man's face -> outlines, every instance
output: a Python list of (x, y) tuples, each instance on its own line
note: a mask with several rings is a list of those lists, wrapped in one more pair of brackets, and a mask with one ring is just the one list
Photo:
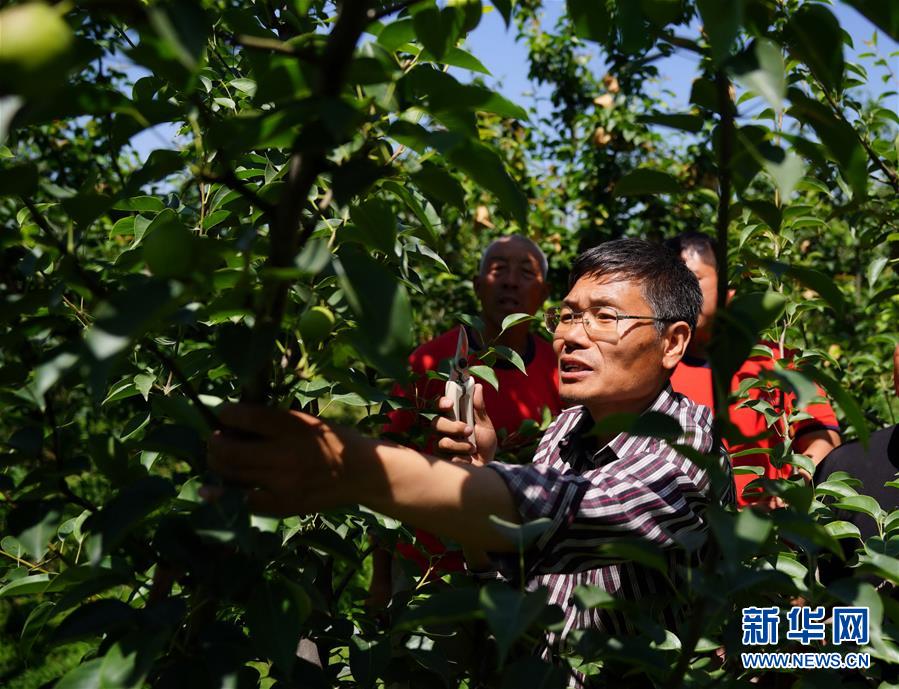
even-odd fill
[(693, 337), (694, 341), (704, 343), (710, 339), (712, 328), (712, 323), (717, 307), (718, 277), (714, 258), (710, 252), (699, 252), (692, 250), (687, 250), (681, 253), (682, 260), (698, 279), (703, 298), (702, 308), (697, 321), (697, 325)]
[(484, 262), (483, 270), (474, 282), (476, 293), (480, 301), (485, 320), (498, 328), (506, 316), (515, 313), (527, 313), (533, 315), (541, 306), (547, 297), (547, 288), (535, 250), (529, 243), (513, 239), (493, 244)]
[[(591, 341), (580, 321), (555, 332), (553, 347), (559, 359), (560, 395), (564, 405), (585, 405), (596, 420), (615, 412), (641, 412), (658, 393), (667, 378), (667, 372), (673, 365), (666, 356), (664, 338), (660, 338), (652, 320), (620, 320), (617, 325), (617, 334), (599, 341)], [(652, 309), (643, 297), (640, 282), (613, 276), (583, 277), (573, 287), (563, 301), (564, 306), (577, 312), (598, 306), (611, 306), (621, 314), (653, 316)]]

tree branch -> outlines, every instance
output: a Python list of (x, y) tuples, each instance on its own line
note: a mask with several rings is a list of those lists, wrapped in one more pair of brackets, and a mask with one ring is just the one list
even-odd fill
[(368, 10), (367, 14), (367, 18), (370, 22), (377, 21), (399, 12), (423, 1), (424, 0), (405, 0), (405, 1), (395, 3), (379, 10), (373, 8)]
[(274, 217), (276, 208), (275, 206), (262, 198), (239, 178), (237, 178), (234, 172), (230, 170), (221, 175), (215, 175), (203, 169), (197, 176), (200, 180), (211, 183), (221, 183), (239, 194), (248, 200), (255, 206), (271, 217)]
[(834, 114), (841, 120), (850, 127), (871, 161), (887, 176), (890, 186), (899, 194), (899, 174), (889, 166), (873, 149), (865, 138), (848, 120), (831, 95), (825, 87), (816, 79), (815, 81), (823, 93)]
[[(32, 202), (24, 197), (19, 197), (28, 209), (36, 223), (49, 240), (62, 254), (71, 258), (71, 264), (95, 297), (100, 298), (108, 298), (108, 292), (103, 284), (91, 273), (85, 270), (76, 257), (71, 254), (64, 242), (58, 238), (49, 223)], [(199, 412), (211, 429), (219, 429), (221, 425), (214, 413), (200, 400), (198, 394), (185, 374), (180, 369), (175, 361), (159, 348), (151, 338), (144, 338), (141, 342), (162, 364), (168, 368), (181, 385), (185, 394), (197, 408)]]
[[(281, 195), (270, 229), (270, 252), (265, 266), (276, 268), (289, 267), (314, 228), (307, 227), (300, 233), (301, 215), (315, 181), (325, 168), (328, 149), (326, 145), (301, 150), (299, 137), (289, 161), (285, 188)], [(363, 0), (341, 2), (340, 12), (333, 30), (328, 37), (319, 65), (318, 79), (314, 86), (316, 96), (322, 99), (336, 98), (343, 88), (345, 77), (358, 41), (369, 21), (368, 2)], [(267, 347), (263, 365), (243, 389), (243, 400), (262, 404), (270, 393), (274, 340), (268, 334), (280, 328), (286, 307), (289, 281), (273, 279), (266, 286), (253, 330), (272, 340)]]

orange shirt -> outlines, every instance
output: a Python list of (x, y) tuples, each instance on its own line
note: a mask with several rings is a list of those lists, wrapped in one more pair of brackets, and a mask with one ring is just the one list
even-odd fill
[[(764, 414), (760, 411), (734, 403), (729, 408), (730, 420), (745, 437), (758, 439), (745, 442), (726, 443), (728, 450), (732, 455), (746, 450), (757, 448), (762, 449), (773, 448), (780, 444), (785, 436), (782, 422), (777, 422), (769, 430)], [(707, 361), (685, 356), (673, 373), (671, 383), (673, 389), (698, 403), (713, 408), (712, 371)], [(837, 419), (830, 403), (811, 403), (801, 410), (813, 417), (790, 424), (790, 433), (795, 438), (807, 432), (828, 429), (839, 431)], [(762, 477), (773, 479), (790, 477), (792, 470), (791, 465), (786, 465), (778, 469), (772, 464), (769, 454), (758, 452), (737, 457), (732, 460), (734, 467), (747, 466), (763, 467)], [(748, 391), (749, 400), (761, 400), (769, 404), (780, 413), (793, 411), (796, 403), (795, 393), (785, 391), (754, 388)], [(764, 370), (773, 370), (775, 358), (759, 355), (748, 358), (732, 378), (731, 392), (735, 392), (747, 378), (757, 378)], [(750, 496), (744, 496), (743, 491), (749, 483), (758, 477), (753, 474), (734, 475), (737, 491), (738, 505), (743, 506), (754, 501), (751, 495), (755, 490), (750, 489)], [(785, 350), (782, 360), (788, 362), (793, 358), (792, 350)], [(777, 353), (778, 345), (768, 342), (763, 343)], [(819, 394), (823, 399), (824, 393), (819, 389)]]

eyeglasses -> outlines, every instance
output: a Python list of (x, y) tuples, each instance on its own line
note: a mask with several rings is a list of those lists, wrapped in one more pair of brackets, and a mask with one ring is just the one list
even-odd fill
[(588, 337), (592, 340), (598, 340), (610, 334), (617, 333), (619, 321), (631, 319), (648, 320), (662, 322), (675, 322), (685, 319), (675, 318), (662, 318), (651, 316), (621, 314), (613, 307), (603, 306), (590, 308), (581, 312), (573, 311), (565, 307), (547, 309), (544, 314), (544, 322), (547, 329), (555, 335), (560, 336), (566, 330), (577, 322), (581, 322)]

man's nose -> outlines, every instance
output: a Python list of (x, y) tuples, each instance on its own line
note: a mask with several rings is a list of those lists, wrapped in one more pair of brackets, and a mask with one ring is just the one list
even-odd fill
[(578, 319), (578, 322), (573, 323), (568, 327), (561, 331), (556, 333), (556, 337), (562, 340), (562, 347), (566, 352), (589, 347), (591, 344), (590, 338), (588, 337), (582, 321)]
[(505, 272), (504, 276), (503, 285), (513, 288), (517, 288), (521, 283), (521, 273), (517, 268), (513, 268)]

